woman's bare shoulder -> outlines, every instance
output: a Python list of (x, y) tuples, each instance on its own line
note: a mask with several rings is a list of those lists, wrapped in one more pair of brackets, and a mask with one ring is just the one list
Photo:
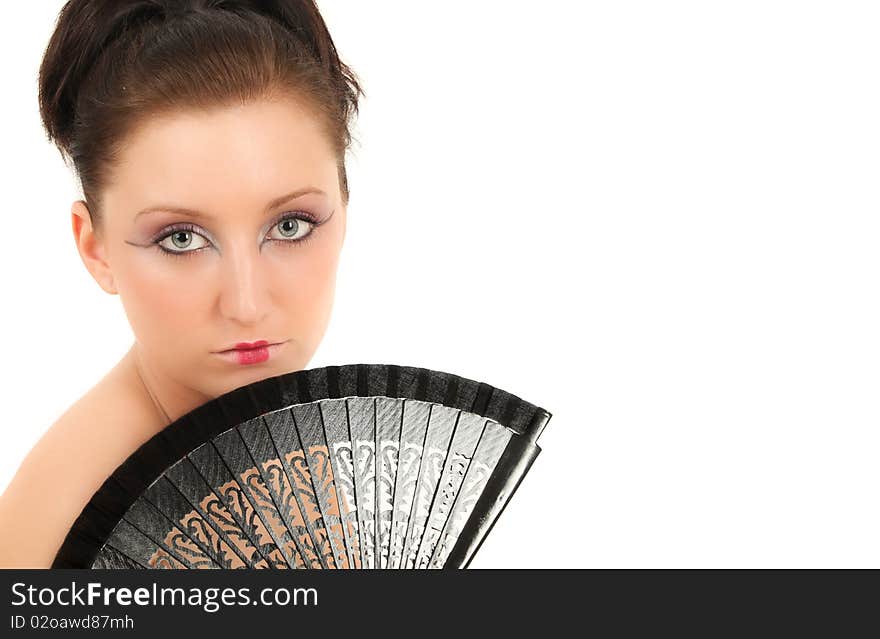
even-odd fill
[(0, 500), (0, 568), (22, 567), (49, 568), (67, 532), (90, 498), (112, 472), (139, 444), (148, 431), (149, 407), (144, 407), (138, 395), (117, 376), (108, 376), (70, 407), (44, 434), (24, 459)]

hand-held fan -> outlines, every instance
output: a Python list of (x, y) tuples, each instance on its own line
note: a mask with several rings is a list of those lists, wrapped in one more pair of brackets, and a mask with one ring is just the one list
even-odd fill
[(219, 396), (170, 424), (138, 448), (105, 481), (77, 517), (55, 557), (52, 568), (152, 568), (385, 569), (466, 568), (541, 449), (535, 443), (552, 414), (496, 387), (447, 373), (408, 366), (377, 364), (353, 364), (301, 370), (261, 380)]

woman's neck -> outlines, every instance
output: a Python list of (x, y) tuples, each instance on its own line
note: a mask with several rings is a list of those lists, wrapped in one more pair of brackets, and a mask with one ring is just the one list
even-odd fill
[(161, 372), (141, 351), (139, 344), (135, 342), (123, 359), (124, 367), (131, 376), (133, 383), (141, 389), (146, 399), (154, 409), (157, 421), (157, 431), (211, 399), (210, 397), (180, 384)]

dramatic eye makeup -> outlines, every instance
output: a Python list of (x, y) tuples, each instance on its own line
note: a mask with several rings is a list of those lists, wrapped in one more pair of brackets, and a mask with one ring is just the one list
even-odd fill
[[(213, 246), (211, 234), (195, 224), (187, 222), (172, 224), (164, 227), (152, 237), (147, 245), (138, 245), (147, 248), (155, 248), (163, 254), (176, 258), (190, 258)], [(303, 211), (288, 211), (278, 216), (270, 225), (266, 240), (285, 247), (302, 246), (311, 240), (317, 228), (325, 223), (332, 217), (332, 213), (323, 220), (318, 220), (310, 213)]]

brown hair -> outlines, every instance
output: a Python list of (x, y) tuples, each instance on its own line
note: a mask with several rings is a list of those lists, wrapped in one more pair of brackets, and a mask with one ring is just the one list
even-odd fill
[(180, 108), (206, 108), (261, 98), (290, 97), (308, 107), (318, 118), (336, 153), (343, 202), (348, 203), (349, 194), (344, 156), (351, 142), (349, 119), (358, 112), (358, 96), (365, 96), (354, 73), (340, 60), (315, 0), (70, 0), (62, 7), (39, 69), (39, 113), (49, 138), (59, 149), (66, 163), (73, 162), (95, 227), (100, 227), (101, 205), (99, 194), (109, 178), (126, 134), (147, 117)]

